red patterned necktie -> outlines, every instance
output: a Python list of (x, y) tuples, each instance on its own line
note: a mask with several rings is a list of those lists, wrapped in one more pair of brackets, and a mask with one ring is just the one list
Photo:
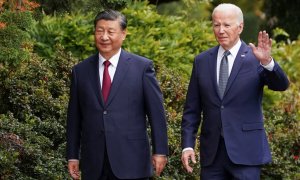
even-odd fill
[(103, 76), (102, 87), (102, 93), (105, 104), (107, 100), (107, 98), (108, 98), (111, 86), (111, 80), (108, 70), (108, 68), (111, 63), (107, 60), (103, 62), (104, 66)]

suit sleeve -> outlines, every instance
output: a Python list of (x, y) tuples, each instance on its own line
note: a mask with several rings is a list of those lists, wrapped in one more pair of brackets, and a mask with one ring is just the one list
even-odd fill
[(166, 121), (165, 112), (163, 104), (163, 99), (161, 90), (155, 76), (155, 72), (151, 61), (145, 68), (143, 78), (143, 88), (145, 99), (145, 105), (148, 119), (150, 124), (151, 130), (151, 135), (153, 150), (153, 154), (159, 154), (168, 155), (168, 147), (167, 128)]
[(283, 91), (287, 89), (289, 85), (289, 81), (286, 75), (281, 68), (277, 62), (276, 61), (274, 67), (273, 71), (269, 71), (265, 69), (263, 71), (263, 75), (265, 82), (269, 89), (276, 91)]
[(200, 91), (197, 80), (196, 59), (193, 66), (192, 74), (191, 76), (187, 94), (186, 98), (186, 102), (184, 108), (181, 126), (181, 144), (183, 149), (189, 147), (194, 148), (197, 134), (201, 120), (201, 115), (202, 107), (201, 109)]
[(77, 81), (75, 68), (73, 68), (72, 73), (71, 81), (70, 94), (67, 117), (67, 159), (79, 159), (80, 136), (80, 130), (81, 132), (80, 123), (80, 116), (81, 118), (80, 111), (78, 98)]

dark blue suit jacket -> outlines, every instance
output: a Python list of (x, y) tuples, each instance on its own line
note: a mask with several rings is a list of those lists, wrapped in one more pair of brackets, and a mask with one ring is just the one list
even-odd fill
[(220, 137), (221, 127), (223, 124), (223, 130), (225, 143), (229, 157), (235, 164), (252, 165), (260, 165), (271, 161), (271, 155), (264, 127), (262, 108), (263, 89), (265, 85), (270, 89), (280, 91), (287, 89), (289, 84), (287, 77), (277, 63), (275, 62), (274, 70), (270, 72), (262, 67), (259, 62), (253, 54), (252, 49), (243, 42), (236, 57), (228, 82), (223, 99), (220, 98), (218, 92), (216, 69), (217, 54), (219, 45), (200, 54), (195, 58), (182, 120), (182, 148), (190, 147), (194, 148), (198, 129), (201, 121), (200, 148), (200, 160), (202, 166), (207, 166), (212, 163), (216, 154)]
[[(99, 75), (99, 61), (98, 54), (92, 56), (75, 66), (72, 71), (72, 80), (70, 92), (70, 98), (68, 110), (67, 127), (67, 159), (80, 159), (80, 163), (83, 179), (92, 180), (99, 179), (103, 165), (104, 152), (106, 148), (113, 173), (119, 178), (124, 179), (132, 179), (152, 176), (152, 168), (151, 153), (168, 155), (167, 132), (165, 114), (162, 96), (151, 61), (145, 58), (127, 52), (122, 50), (116, 71), (114, 77), (107, 104), (104, 104), (101, 89)], [(152, 150), (150, 146), (147, 131), (147, 126), (149, 122), (151, 128)]]

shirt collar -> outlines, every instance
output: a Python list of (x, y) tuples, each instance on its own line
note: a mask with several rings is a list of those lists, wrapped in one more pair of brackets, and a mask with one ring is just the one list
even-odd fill
[[(117, 67), (118, 62), (120, 57), (121, 51), (121, 47), (118, 52), (109, 59), (110, 62), (112, 66)], [(106, 59), (99, 53), (99, 62), (101, 66)]]
[[(237, 43), (230, 49), (229, 48), (230, 53), (233, 57), (237, 57), (236, 56), (240, 48), (241, 44), (241, 40), (239, 39)], [(222, 56), (223, 56), (223, 55), (225, 51), (225, 49), (221, 46), (219, 46), (219, 49), (218, 54)]]

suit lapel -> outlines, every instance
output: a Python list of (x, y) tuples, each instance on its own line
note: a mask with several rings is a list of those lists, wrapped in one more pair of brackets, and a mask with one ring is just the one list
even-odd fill
[(210, 73), (210, 77), (213, 79), (211, 79), (213, 83), (213, 87), (214, 87), (216, 93), (219, 95), (218, 89), (217, 78), (217, 72), (216, 74), (217, 67), (216, 69), (217, 63), (217, 58), (218, 50), (219, 46), (217, 46), (212, 49), (211, 48), (209, 59), (208, 61), (209, 65)]
[(241, 46), (235, 59), (234, 62), (229, 78), (227, 84), (224, 94), (224, 98), (226, 95), (226, 94), (229, 90), (236, 77), (237, 76), (239, 71), (243, 64), (247, 54), (248, 50), (248, 46), (243, 42), (242, 42)]
[(93, 56), (90, 62), (91, 67), (89, 69), (89, 74), (94, 91), (95, 89), (94, 93), (95, 93), (100, 104), (102, 107), (104, 104), (103, 97), (102, 97), (100, 81), (99, 72), (99, 58), (98, 54), (97, 54)]
[(128, 70), (129, 64), (129, 59), (128, 54), (124, 51), (122, 50), (118, 63), (117, 67), (113, 80), (109, 95), (106, 106), (108, 106), (109, 105), (116, 94), (118, 90), (119, 87), (123, 81)]

